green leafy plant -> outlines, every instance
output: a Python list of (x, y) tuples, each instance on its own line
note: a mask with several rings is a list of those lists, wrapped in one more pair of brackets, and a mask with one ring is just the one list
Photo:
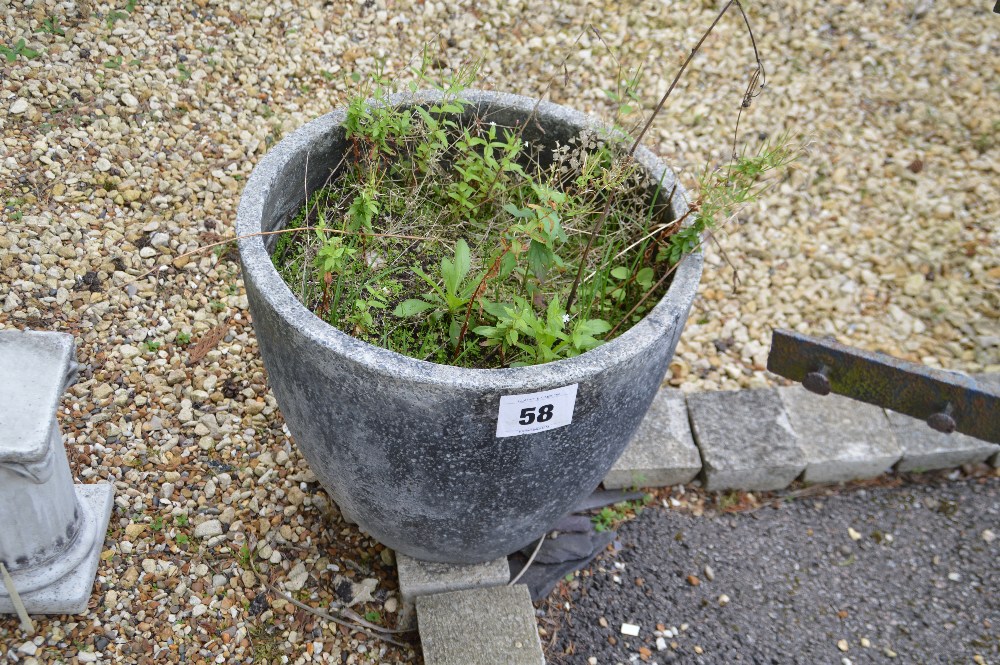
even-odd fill
[(56, 36), (65, 36), (65, 30), (59, 25), (60, 19), (56, 16), (47, 16), (42, 22), (41, 27), (35, 32), (40, 32), (50, 34)]
[(642, 510), (652, 501), (652, 495), (646, 494), (640, 500), (620, 502), (609, 507), (604, 507), (591, 518), (595, 531), (600, 532), (606, 531), (616, 527), (620, 523), (632, 517), (641, 514)]
[(249, 546), (244, 544), (240, 548), (237, 554), (240, 565), (244, 570), (252, 570), (252, 558), (253, 554)]
[(124, 11), (112, 10), (106, 15), (106, 25), (109, 30), (113, 29), (116, 23), (129, 17), (129, 13)]
[(153, 518), (151, 525), (151, 529), (155, 532), (161, 532), (164, 526), (164, 521), (162, 517), (158, 515)]
[(39, 57), (42, 53), (28, 47), (24, 38), (20, 38), (12, 47), (0, 45), (0, 52), (6, 59), (8, 63), (12, 63), (16, 61), (19, 56), (29, 60)]
[(161, 342), (153, 340), (144, 342), (144, 347), (147, 352), (154, 353), (159, 350), (161, 346)]
[(176, 333), (175, 340), (177, 344), (187, 346), (191, 341), (191, 334), (183, 331)]

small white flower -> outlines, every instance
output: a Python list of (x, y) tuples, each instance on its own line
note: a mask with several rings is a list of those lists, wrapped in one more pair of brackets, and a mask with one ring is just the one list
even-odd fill
[(570, 316), (569, 314), (563, 314), (563, 323), (564, 325), (569, 322), (571, 317)]

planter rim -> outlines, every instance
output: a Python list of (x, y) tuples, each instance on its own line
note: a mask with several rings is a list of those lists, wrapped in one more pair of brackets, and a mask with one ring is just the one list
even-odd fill
[[(460, 385), (470, 389), (493, 390), (514, 387), (529, 390), (534, 386), (549, 386), (559, 382), (569, 384), (583, 380), (608, 367), (646, 352), (671, 322), (672, 312), (695, 297), (703, 266), (703, 255), (699, 252), (687, 255), (676, 268), (666, 294), (640, 321), (614, 339), (576, 357), (525, 367), (485, 369), (456, 367), (420, 360), (360, 340), (323, 321), (297, 299), (274, 267), (262, 236), (262, 223), (273, 189), (282, 184), (282, 175), (287, 165), (308, 158), (310, 148), (341, 126), (346, 117), (345, 109), (339, 108), (305, 124), (284, 138), (268, 152), (254, 168), (239, 201), (236, 224), (237, 239), (245, 281), (252, 281), (272, 309), (295, 326), (311, 341), (352, 358), (378, 374), (426, 383)], [(530, 113), (582, 128), (606, 130), (606, 126), (589, 116), (566, 106), (513, 94), (467, 89), (461, 96), (468, 101)], [(675, 220), (688, 209), (687, 196), (673, 172), (649, 150), (640, 146), (633, 157), (656, 180), (662, 180), (664, 192), (676, 188), (671, 207)], [(413, 94), (399, 94), (389, 97), (392, 104), (430, 103), (442, 99), (439, 91), (420, 91)]]

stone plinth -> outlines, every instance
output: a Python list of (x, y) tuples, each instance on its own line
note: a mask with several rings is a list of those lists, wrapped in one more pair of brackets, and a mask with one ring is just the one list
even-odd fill
[[(74, 487), (61, 435), (55, 418), (60, 396), (76, 376), (75, 347), (72, 336), (59, 333), (0, 331), (0, 520), (0, 560), (10, 574), (22, 602), (29, 613), (75, 614), (85, 611), (112, 507), (112, 486), (107, 484)], [(14, 599), (0, 586), (0, 613), (15, 612)]]

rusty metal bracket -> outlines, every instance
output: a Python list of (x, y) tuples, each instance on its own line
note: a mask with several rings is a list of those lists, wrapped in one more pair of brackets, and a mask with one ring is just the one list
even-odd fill
[(812, 392), (823, 395), (831, 392), (879, 406), (924, 420), (934, 429), (947, 433), (955, 431), (993, 443), (1000, 443), (1000, 392), (962, 374), (930, 368), (881, 353), (865, 351), (827, 339), (814, 338), (791, 331), (776, 329), (773, 333), (767, 368), (772, 372), (801, 383)]

